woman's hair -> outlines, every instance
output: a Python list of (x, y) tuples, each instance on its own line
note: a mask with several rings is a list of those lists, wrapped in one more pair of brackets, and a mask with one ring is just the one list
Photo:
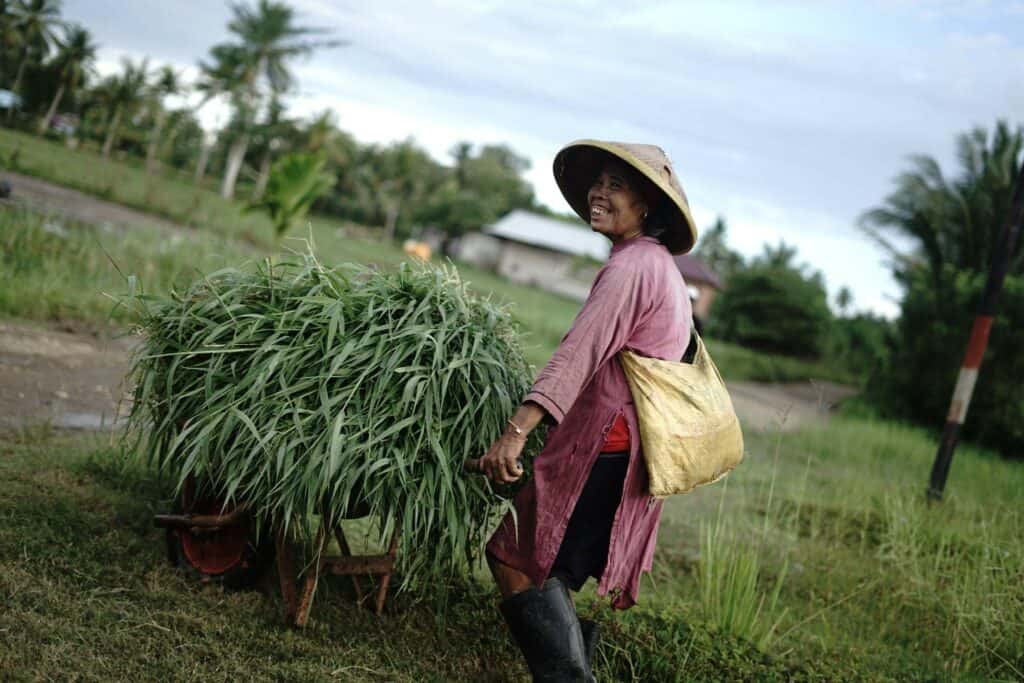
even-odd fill
[(670, 228), (672, 217), (669, 201), (662, 191), (658, 188), (645, 176), (637, 170), (630, 167), (633, 177), (633, 182), (637, 191), (646, 201), (648, 209), (642, 227), (644, 235), (660, 239)]
[(653, 202), (649, 203), (648, 213), (643, 222), (642, 228), (645, 235), (660, 239), (669, 230), (671, 219), (670, 208), (667, 201), (663, 197), (659, 197)]

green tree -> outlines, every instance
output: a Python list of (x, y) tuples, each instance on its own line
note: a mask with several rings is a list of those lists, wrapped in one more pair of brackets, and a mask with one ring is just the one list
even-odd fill
[(485, 145), (474, 154), (473, 146), (466, 142), (459, 142), (451, 149), (450, 154), (454, 163), (449, 180), (437, 186), (424, 203), (417, 216), (418, 221), (440, 228), (447, 235), (442, 249), (447, 252), (453, 239), (472, 231), (479, 230), (515, 208), (546, 213), (537, 203), (532, 188), (523, 176), (530, 166), (529, 161), (504, 145)]
[(498, 217), (493, 205), (474, 191), (459, 188), (456, 182), (447, 182), (431, 195), (419, 213), (419, 217), (424, 223), (440, 228), (446, 236), (441, 251), (448, 255), (452, 240), (469, 232), (478, 230), (492, 222)]
[(763, 253), (750, 264), (733, 272), (727, 286), (716, 302), (713, 332), (717, 335), (751, 348), (792, 356), (816, 358), (823, 353), (832, 316), (827, 304), (826, 292), (821, 274), (795, 262), (796, 249), (783, 244), (773, 248), (766, 245)]
[[(246, 72), (246, 57), (242, 48), (234, 45), (220, 44), (210, 49), (209, 61), (199, 61), (199, 77), (194, 88), (203, 96), (193, 112), (196, 117), (209, 102), (220, 96), (227, 96), (234, 106), (235, 117), (248, 103), (242, 92), (243, 85), (248, 79)], [(202, 136), (193, 180), (197, 186), (203, 179), (212, 147), (212, 141), (206, 136)], [(248, 145), (248, 140), (244, 139), (244, 144)]]
[(23, 36), (18, 24), (18, 17), (14, 7), (19, 3), (15, 0), (0, 0), (0, 82), (6, 83), (12, 83), (17, 69), (23, 41)]
[(266, 210), (273, 224), (276, 236), (279, 240), (296, 222), (306, 215), (315, 200), (333, 184), (335, 178), (324, 171), (325, 161), (322, 155), (303, 153), (292, 153), (284, 156), (275, 163), (269, 178), (264, 196), (259, 202), (250, 204), (250, 210)]
[(727, 240), (727, 225), (725, 219), (719, 215), (711, 227), (703, 231), (693, 253), (707, 265), (726, 282), (732, 273), (743, 265), (743, 258), (739, 253), (728, 247)]
[(58, 87), (49, 107), (39, 126), (39, 132), (44, 133), (48, 130), (60, 104), (67, 91), (74, 92), (92, 71), (96, 55), (97, 47), (88, 31), (79, 25), (73, 24), (66, 28), (64, 37), (57, 44), (57, 52), (53, 63), (58, 75)]
[(260, 159), (256, 181), (253, 190), (252, 201), (258, 201), (262, 196), (269, 178), (274, 155), (285, 151), (290, 147), (298, 143), (300, 136), (300, 132), (294, 119), (285, 116), (284, 107), (279, 98), (273, 97), (268, 108), (265, 120), (259, 123), (254, 130), (253, 142), (254, 152)]
[[(332, 150), (334, 162), (338, 170), (338, 182), (334, 192), (323, 201), (324, 209), (365, 225), (382, 225), (387, 239), (408, 233), (413, 225), (424, 221), (424, 210), (437, 190), (448, 180), (449, 172), (430, 157), (428, 153), (409, 139), (389, 145), (357, 145), (348, 135), (332, 135), (327, 148)], [(307, 144), (321, 144), (309, 138)]]
[(853, 296), (848, 287), (842, 286), (838, 291), (836, 295), (836, 305), (840, 310), (840, 314), (845, 317), (853, 301)]
[(109, 157), (125, 117), (134, 112), (143, 101), (146, 93), (148, 77), (148, 62), (144, 59), (137, 64), (126, 58), (122, 60), (122, 70), (120, 74), (107, 78), (103, 86), (110, 110), (102, 152), (103, 157)]
[[(888, 364), (868, 385), (873, 401), (888, 412), (934, 426), (942, 423), (1002, 224), (1009, 210), (1014, 180), (1021, 165), (1024, 137), (1022, 130), (998, 121), (991, 134), (978, 127), (956, 138), (957, 173), (949, 178), (933, 158), (922, 156), (911, 157), (911, 169), (896, 178), (896, 188), (880, 206), (863, 214), (863, 229), (891, 254), (893, 274), (904, 288), (901, 313)], [(1019, 387), (1024, 376), (1019, 349), (1024, 342), (1016, 332), (1024, 326), (1024, 249), (1019, 241), (1010, 257), (1010, 269), (964, 431), (966, 436), (1000, 448), (1009, 455), (1024, 454), (1024, 438), (1020, 427), (1024, 411)], [(887, 236), (890, 232), (910, 243), (910, 249), (902, 249)]]
[(146, 99), (152, 114), (152, 127), (150, 131), (146, 154), (146, 175), (152, 175), (156, 169), (158, 152), (160, 148), (169, 113), (164, 100), (168, 97), (182, 94), (187, 90), (180, 74), (169, 65), (165, 65), (158, 70), (146, 93)]
[(220, 85), (230, 94), (239, 130), (229, 148), (220, 195), (227, 199), (233, 198), (236, 181), (245, 157), (255, 119), (258, 113), (271, 97), (285, 93), (294, 86), (294, 78), (288, 64), (298, 57), (307, 56), (318, 48), (339, 45), (338, 41), (315, 40), (310, 37), (323, 31), (297, 25), (294, 10), (287, 4), (270, 0), (259, 0), (254, 7), (239, 3), (231, 5), (232, 17), (227, 27), (236, 42), (215, 46), (213, 52), (215, 68), (222, 68)]
[[(15, 92), (20, 92), (25, 71), (30, 62), (41, 63), (57, 40), (56, 31), (63, 26), (60, 16), (61, 2), (57, 0), (23, 0), (9, 6), (13, 14), (16, 29), (20, 35), (20, 56), (14, 81), (10, 89)], [(8, 110), (8, 121), (12, 114), (13, 108)]]
[[(936, 160), (927, 156), (911, 156), (911, 169), (896, 178), (896, 190), (887, 197), (882, 205), (866, 212), (861, 219), (861, 226), (894, 260), (893, 271), (898, 280), (905, 281), (909, 273), (919, 265), (926, 266), (936, 289), (944, 287), (943, 276), (947, 264), (961, 270), (983, 271), (988, 269), (1000, 228), (1010, 205), (1013, 183), (1024, 143), (1024, 135), (1020, 127), (1013, 129), (1005, 122), (999, 121), (990, 136), (982, 127), (960, 135), (956, 139), (956, 155), (960, 165), (960, 175), (951, 179), (946, 177)], [(1012, 256), (1010, 272), (1020, 272), (1024, 255), (1024, 241), (1019, 241)], [(886, 236), (889, 232), (913, 244), (913, 249), (907, 253)]]

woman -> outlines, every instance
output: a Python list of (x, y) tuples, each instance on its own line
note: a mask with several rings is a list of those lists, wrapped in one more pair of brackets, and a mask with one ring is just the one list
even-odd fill
[(641, 571), (650, 571), (662, 503), (649, 495), (634, 405), (617, 354), (624, 348), (649, 357), (680, 360), (689, 340), (692, 315), (687, 290), (670, 254), (687, 252), (696, 241), (696, 231), (684, 194), (662, 149), (652, 146), (585, 140), (567, 145), (554, 159), (555, 178), (568, 203), (593, 229), (612, 240), (611, 252), (575, 321), (502, 433), (478, 464), (494, 482), (512, 483), (522, 474), (517, 462), (527, 435), (542, 419), (551, 423), (544, 448), (534, 462), (534, 477), (515, 497), (516, 516), (507, 515), (487, 545), (488, 560), (502, 596), (501, 610), (536, 680), (594, 680), (590, 665), (596, 634), (592, 623), (581, 627), (566, 589), (578, 590), (590, 575), (599, 580), (598, 594), (611, 596), (612, 607), (625, 610), (636, 602)]

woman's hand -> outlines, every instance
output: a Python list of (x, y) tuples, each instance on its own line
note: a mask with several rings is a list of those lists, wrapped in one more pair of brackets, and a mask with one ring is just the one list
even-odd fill
[(526, 437), (517, 435), (513, 432), (504, 432), (491, 446), (485, 456), (478, 461), (478, 468), (495, 483), (509, 484), (518, 480), (522, 475), (523, 469), (520, 463), (520, 455), (526, 442)]
[(477, 460), (465, 460), (464, 467), (468, 470), (482, 473), (489, 477), (493, 482), (506, 484), (515, 482), (522, 476), (523, 472), (520, 456), (529, 434), (546, 414), (544, 409), (530, 400), (519, 406), (514, 416), (509, 420), (505, 430), (499, 438), (494, 441), (484, 457)]

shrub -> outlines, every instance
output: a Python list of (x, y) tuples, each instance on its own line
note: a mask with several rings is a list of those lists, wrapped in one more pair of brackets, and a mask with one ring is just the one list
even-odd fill
[(714, 335), (759, 350), (799, 357), (819, 357), (824, 349), (824, 334), (831, 320), (824, 286), (817, 274), (808, 276), (802, 270), (787, 264), (757, 262), (753, 265), (736, 270), (716, 305), (712, 331)]

